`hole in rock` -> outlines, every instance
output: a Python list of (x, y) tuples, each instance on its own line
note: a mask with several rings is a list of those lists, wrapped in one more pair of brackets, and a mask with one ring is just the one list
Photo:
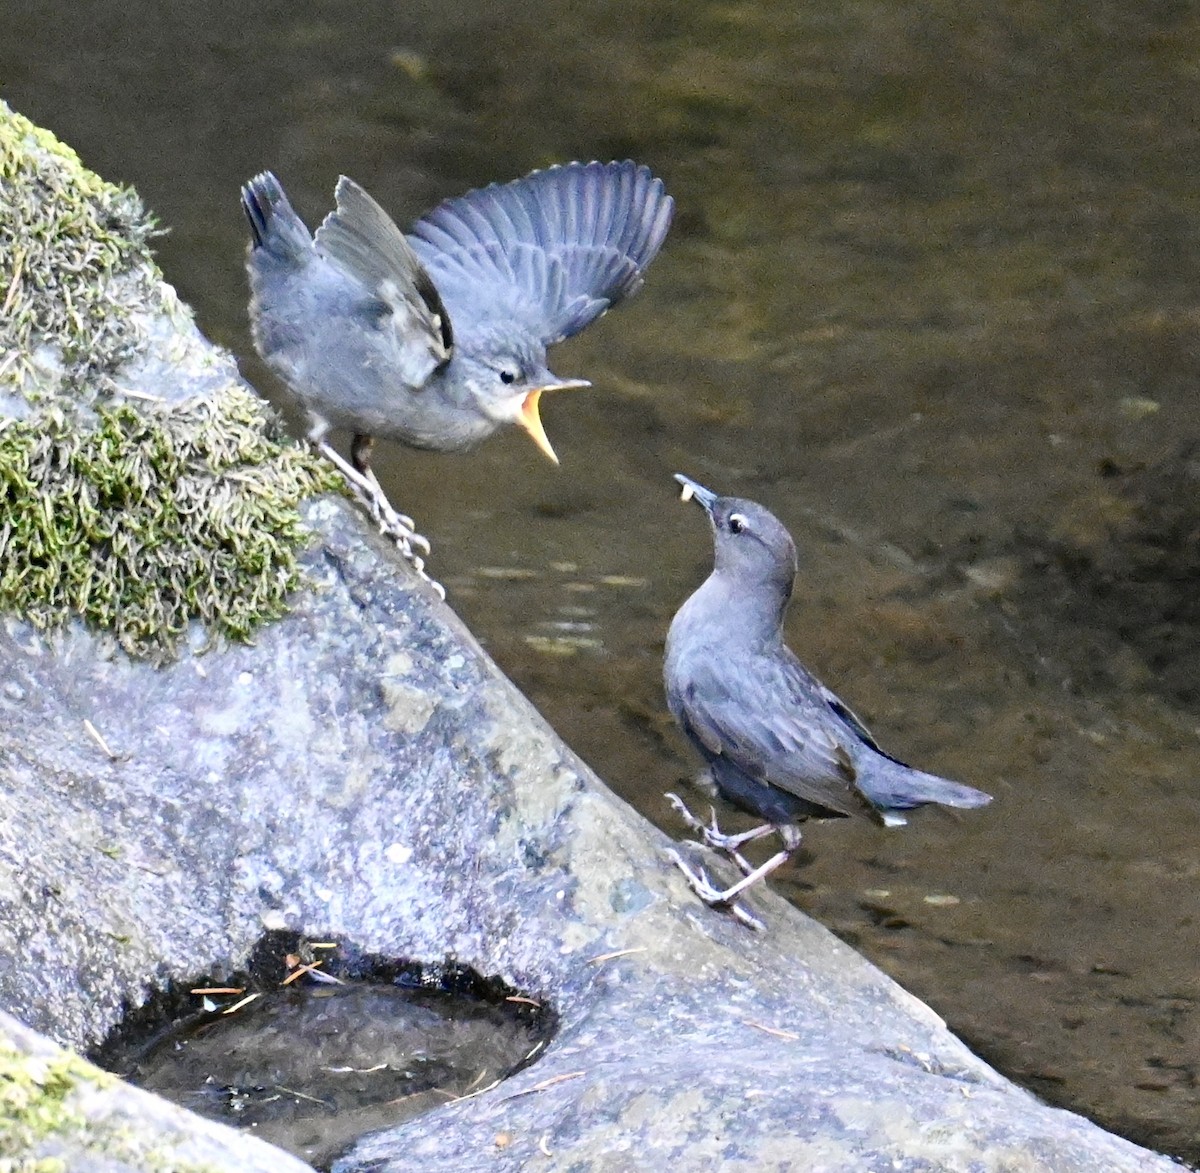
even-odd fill
[(259, 940), (246, 970), (226, 976), (208, 974), (157, 993), (144, 1006), (130, 1011), (90, 1057), (94, 1062), (137, 1085), (210, 1118), (245, 1129), (324, 1170), (359, 1137), (495, 1084), (537, 1059), (553, 1034), (554, 1012), (503, 983), (453, 963), (431, 966), (360, 953), (347, 943), (272, 931)]

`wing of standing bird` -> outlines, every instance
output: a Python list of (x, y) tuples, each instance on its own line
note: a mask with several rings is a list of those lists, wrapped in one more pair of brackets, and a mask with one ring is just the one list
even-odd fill
[(876, 753), (899, 766), (912, 768), (880, 747), (874, 736), (854, 711), (829, 689), (810, 675), (813, 684), (817, 689), (825, 703), (842, 724), (846, 726), (853, 735)]
[(419, 390), (436, 368), (449, 359), (452, 347), (451, 321), (437, 289), (402, 232), (377, 202), (355, 182), (341, 175), (335, 188), (336, 209), (327, 215), (315, 234), (316, 251), (362, 288), (363, 294), (378, 303), (372, 307), (376, 328), (391, 338), (397, 375), (411, 390)]
[(573, 164), (552, 167), (502, 185), (495, 184), (443, 202), (414, 225), (409, 239), (413, 249), (427, 268), (457, 324), (508, 321), (547, 347), (572, 335), (643, 285), (643, 272), (660, 249), (672, 219), (673, 201), (646, 167), (629, 162)]
[(715, 663), (694, 664), (691, 677), (677, 696), (684, 728), (710, 753), (724, 757), (750, 778), (776, 787), (817, 806), (848, 815), (873, 813), (873, 806), (856, 787), (856, 769), (839, 736), (834, 716), (827, 708), (820, 686), (794, 658), (759, 658), (734, 692)]

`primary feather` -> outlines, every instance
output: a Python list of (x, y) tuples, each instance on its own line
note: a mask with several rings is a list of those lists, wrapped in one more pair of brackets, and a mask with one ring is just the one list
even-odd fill
[(571, 336), (642, 285), (643, 271), (660, 249), (670, 224), (674, 203), (648, 168), (627, 161), (620, 163), (573, 163), (538, 171), (511, 183), (490, 185), (444, 202), (414, 224), (409, 241), (432, 277), (459, 331), (471, 330), (470, 324), (508, 320), (522, 325), (544, 348)]

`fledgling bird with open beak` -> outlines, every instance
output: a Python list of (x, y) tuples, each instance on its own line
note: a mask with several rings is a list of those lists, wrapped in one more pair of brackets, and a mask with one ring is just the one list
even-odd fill
[[(256, 348), (311, 416), (310, 440), (334, 462), (370, 507), (380, 525), (421, 568), (411, 546), (429, 547), (407, 518), (393, 512), (368, 465), (372, 436), (439, 451), (466, 451), (506, 424), (521, 425), (550, 459), (558, 462), (540, 420), (539, 401), (544, 392), (589, 386), (586, 380), (559, 378), (546, 367), (546, 348), (573, 335), (638, 289), (669, 228), (674, 203), (647, 168), (628, 162), (559, 165), (445, 201), (415, 223), (407, 237), (367, 191), (343, 175), (335, 188), (336, 205), (313, 235), (295, 212), (275, 175), (265, 171), (242, 187), (242, 203), (252, 231), (247, 263), (251, 290), (250, 315)], [(354, 436), (349, 465), (325, 441), (330, 428), (348, 429)]]
[[(684, 500), (695, 500), (708, 516), (713, 532), (715, 559), (712, 574), (685, 602), (670, 624), (663, 673), (669, 708), (685, 735), (705, 761), (717, 791), (730, 803), (766, 821), (765, 825), (737, 835), (726, 835), (695, 817), (675, 794), (667, 797), (707, 845), (729, 855), (744, 877), (723, 892), (671, 852), (694, 890), (710, 905), (730, 909), (745, 923), (758, 928), (762, 923), (735, 902), (738, 896), (784, 863), (800, 843), (799, 824), (810, 818), (865, 816), (884, 826), (904, 825), (904, 812), (928, 804), (974, 809), (992, 801), (989, 794), (910, 767), (884, 752), (853, 711), (809, 672), (784, 642), (783, 626), (797, 568), (796, 550), (789, 532), (769, 511), (752, 501), (719, 496), (679, 473)], [(778, 832), (783, 849), (756, 869), (739, 854), (742, 844)]]

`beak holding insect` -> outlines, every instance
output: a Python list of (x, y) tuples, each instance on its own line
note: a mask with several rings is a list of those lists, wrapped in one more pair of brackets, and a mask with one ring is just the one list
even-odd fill
[(680, 497), (683, 502), (694, 500), (711, 516), (717, 499), (717, 495), (690, 478), (682, 474), (675, 474), (674, 478), (681, 487)]
[(585, 380), (565, 380), (535, 389), (526, 394), (521, 405), (518, 421), (527, 432), (541, 451), (555, 464), (560, 463), (542, 425), (539, 410), (539, 399), (544, 392), (590, 387), (591, 383)]

